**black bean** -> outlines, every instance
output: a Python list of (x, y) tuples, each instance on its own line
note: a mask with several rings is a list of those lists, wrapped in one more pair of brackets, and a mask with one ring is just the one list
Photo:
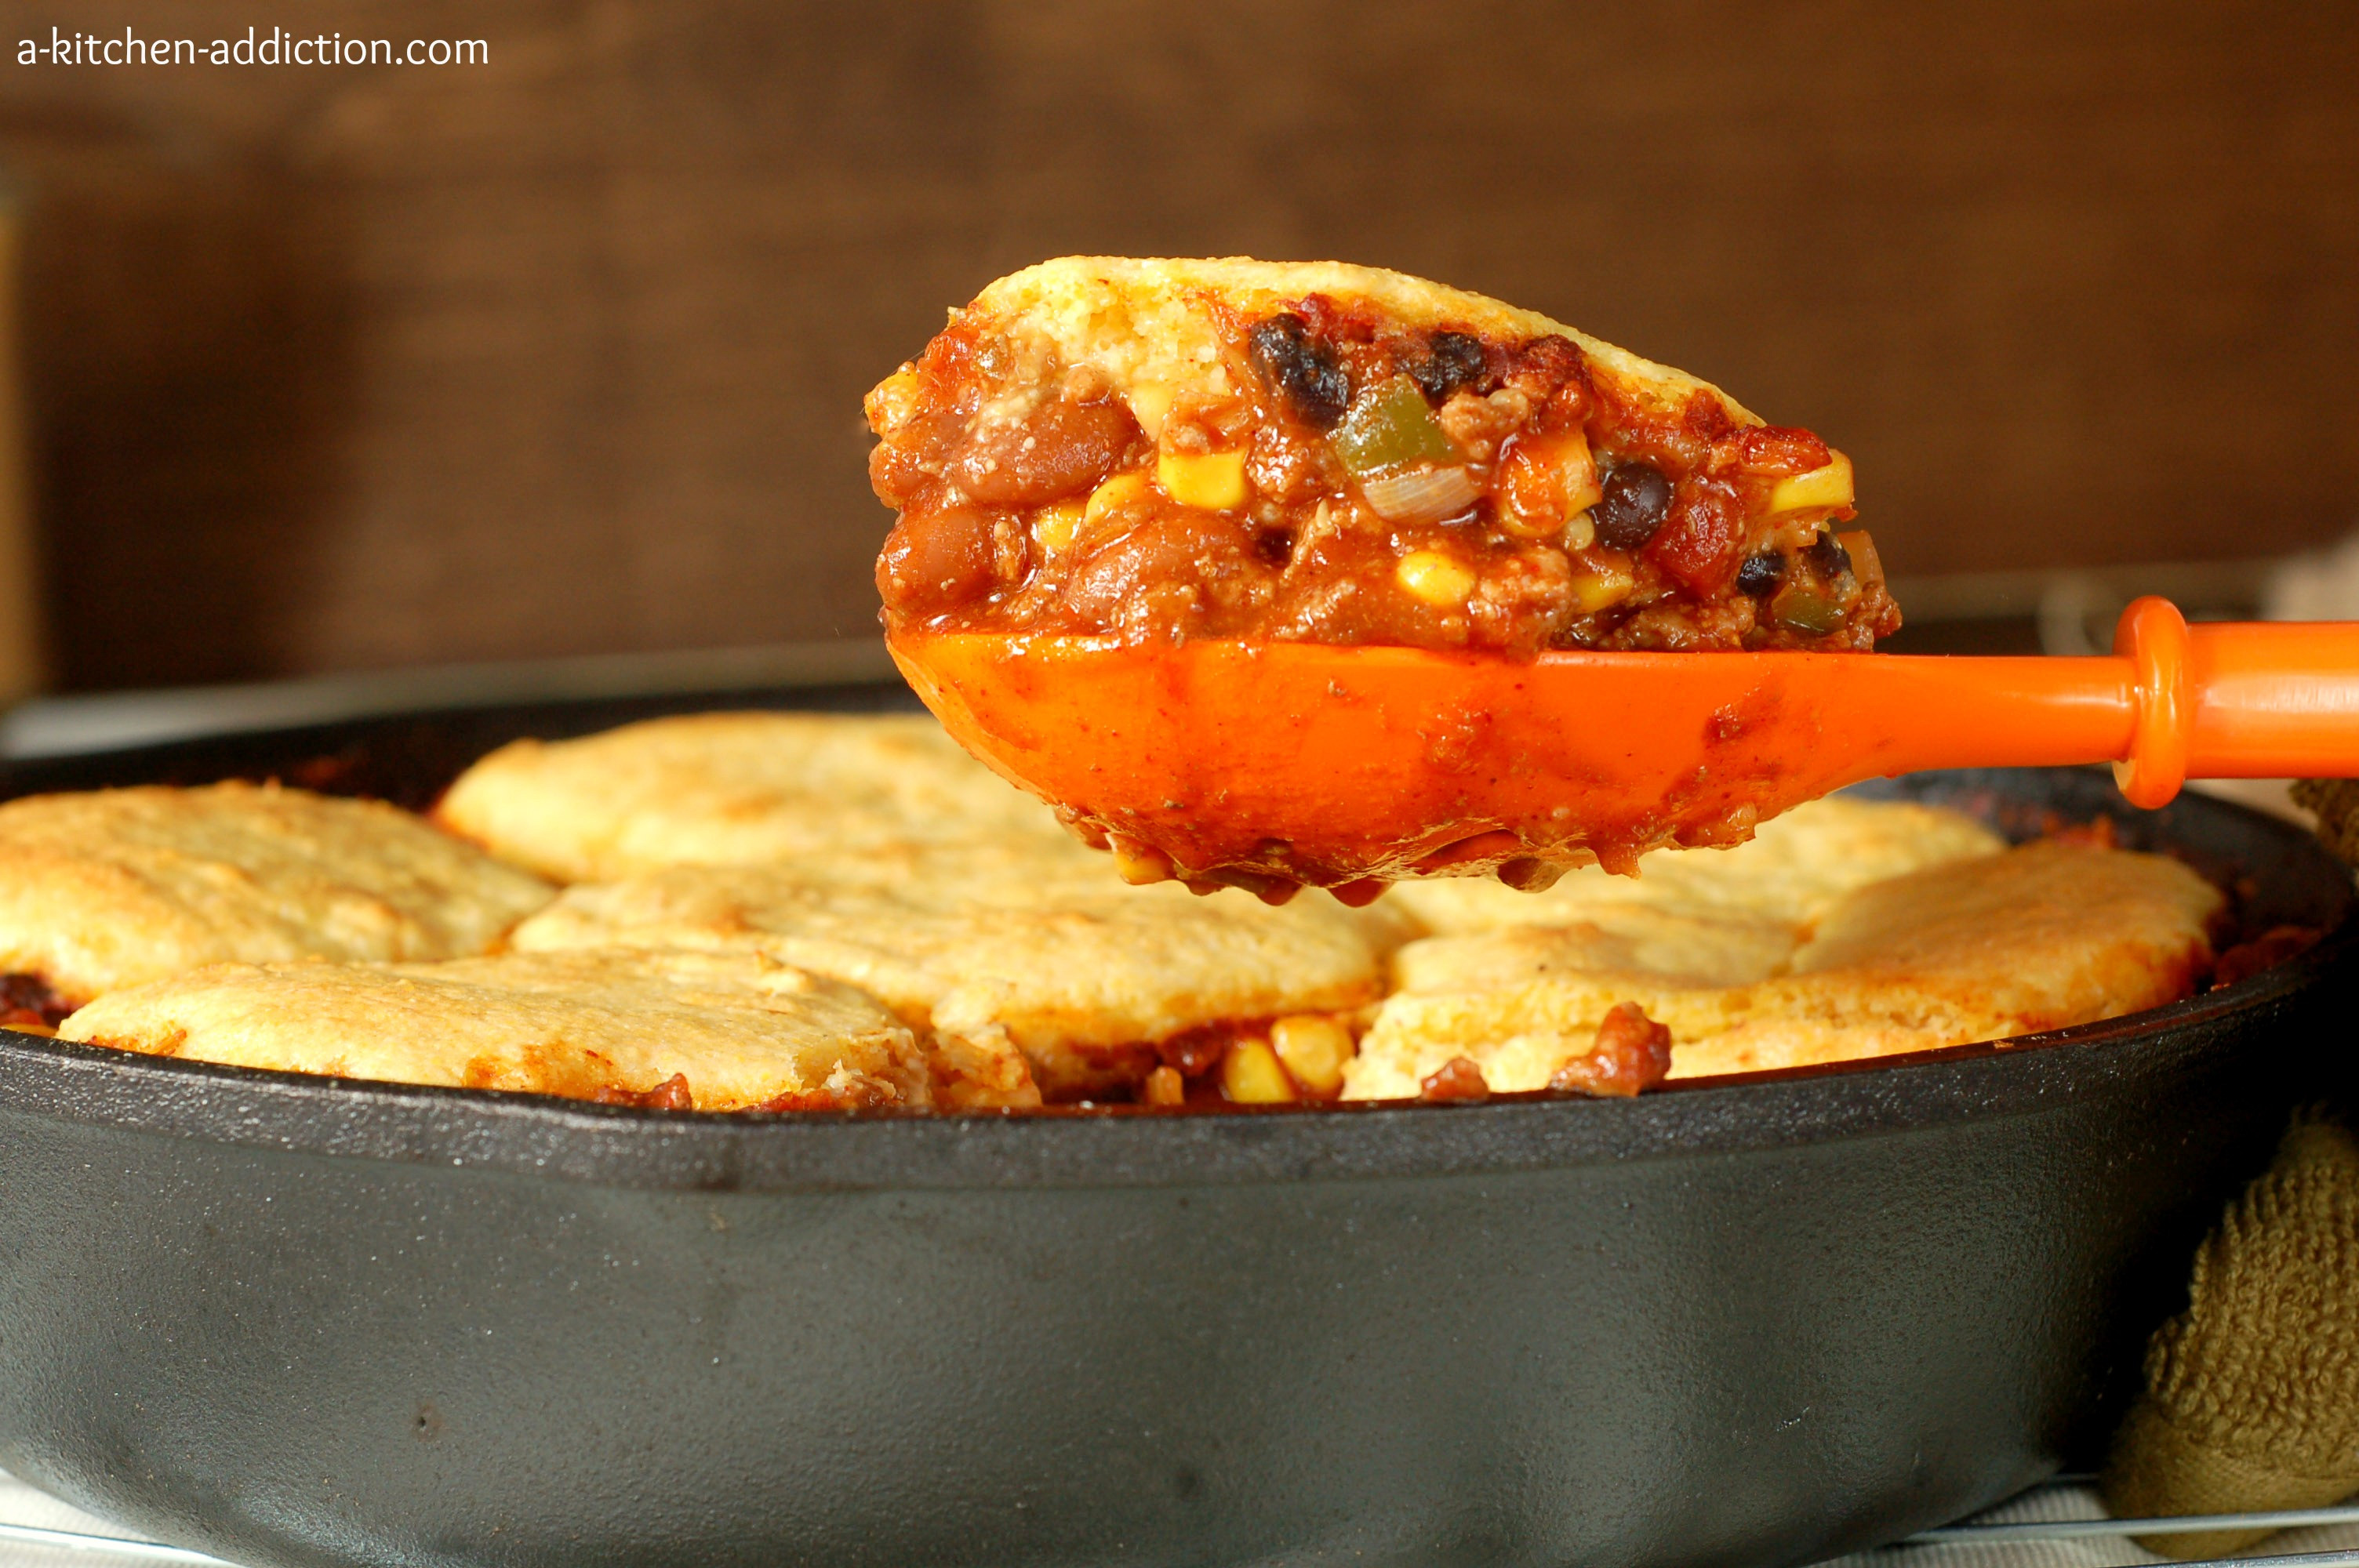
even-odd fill
[(1470, 334), (1446, 330), (1436, 332), (1429, 342), (1429, 355), (1408, 365), (1408, 373), (1430, 402), (1439, 404), (1462, 388), (1480, 382), (1487, 372), (1487, 357), (1480, 341)]
[(1823, 579), (1832, 579), (1852, 571), (1854, 565), (1847, 550), (1831, 533), (1822, 534), (1805, 552), (1814, 571)]
[(1593, 511), (1598, 541), (1614, 549), (1635, 550), (1644, 546), (1658, 532), (1667, 517), (1672, 498), (1672, 482), (1656, 468), (1637, 461), (1617, 465), (1603, 481), (1601, 499)]
[(1737, 573), (1736, 585), (1741, 591), (1755, 598), (1766, 597), (1775, 592), (1785, 576), (1787, 563), (1783, 556), (1772, 549), (1751, 556), (1743, 562)]
[(1350, 373), (1332, 347), (1311, 339), (1304, 318), (1288, 311), (1264, 320), (1251, 330), (1248, 345), (1255, 362), (1301, 421), (1320, 430), (1332, 427), (1340, 420), (1351, 399)]

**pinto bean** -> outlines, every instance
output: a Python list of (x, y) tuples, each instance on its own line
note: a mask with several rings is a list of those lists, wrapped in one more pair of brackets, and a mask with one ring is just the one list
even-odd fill
[(945, 477), (970, 499), (993, 505), (1038, 504), (1088, 492), (1111, 472), (1140, 432), (1127, 408), (1118, 401), (1080, 403), (1059, 397), (1046, 401), (1025, 418), (996, 424), (979, 432), (945, 469)]
[(1216, 514), (1190, 511), (1152, 516), (1099, 547), (1076, 568), (1066, 585), (1067, 604), (1103, 625), (1110, 625), (1127, 605), (1158, 584), (1199, 585), (1245, 568), (1258, 559), (1251, 536), (1242, 524)]
[(988, 511), (972, 507), (951, 507), (931, 512), (905, 514), (889, 535), (878, 559), (875, 575), (879, 592), (889, 610), (927, 616), (951, 609), (986, 593), (994, 584), (997, 545), (994, 527), (999, 518)]
[(1720, 481), (1691, 479), (1680, 484), (1669, 520), (1653, 537), (1647, 549), (1647, 557), (1697, 597), (1708, 597), (1724, 591), (1734, 577), (1743, 543), (1743, 519), (1739, 500), (1730, 486)]

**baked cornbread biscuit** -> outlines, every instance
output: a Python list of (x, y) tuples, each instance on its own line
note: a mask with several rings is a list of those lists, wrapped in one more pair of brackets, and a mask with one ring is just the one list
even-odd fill
[(1105, 874), (1103, 860), (1061, 836), (984, 845), (815, 855), (766, 867), (676, 867), (610, 884), (576, 886), (514, 934), (519, 952), (617, 946), (756, 952), (863, 987), (919, 1028), (980, 1047), (1012, 1040), (1049, 1099), (1072, 1099), (1135, 1087), (1159, 1063), (1158, 1046), (1194, 1030), (1355, 1009), (1376, 1000), (1383, 985), (1383, 925), (1321, 898), (1273, 909), (1234, 892), (1196, 899), (1173, 884), (1129, 888)]
[(1027, 836), (1061, 838), (1051, 814), (972, 760), (928, 717), (743, 712), (659, 719), (569, 741), (516, 741), (477, 762), (451, 786), (433, 814), (443, 826), (515, 862), (566, 881), (608, 880), (676, 864), (755, 864), (817, 853)]
[(1450, 935), (1516, 927), (1561, 925), (1574, 921), (1630, 922), (1637, 934), (1652, 928), (1637, 923), (1671, 915), (1714, 926), (1762, 929), (1764, 939), (1786, 946), (1770, 963), (1780, 963), (1837, 901), (1860, 887), (1951, 860), (1997, 854), (2006, 842), (1992, 830), (1958, 812), (1918, 803), (1835, 796), (1810, 802), (1759, 825), (1751, 840), (1730, 848), (1659, 852), (1642, 858), (1636, 876), (1616, 876), (1595, 865), (1571, 871), (1545, 892), (1522, 892), (1486, 878), (1430, 878), (1396, 883), (1385, 900), (1413, 915), (1430, 934)]
[(1561, 1064), (1586, 1054), (1607, 1011), (1630, 1001), (1673, 1033), (1672, 1076), (1695, 1076), (1869, 1057), (2014, 1036), (2132, 1012), (2184, 996), (2212, 957), (2206, 931), (2223, 905), (2220, 892), (2176, 860), (2054, 839), (1992, 855), (1972, 856), (1858, 887), (1837, 897), (1777, 973), (1751, 973), (1760, 955), (1695, 964), (1675, 942), (1656, 947), (1604, 921), (1508, 928), (1411, 943), (1397, 956), (1397, 985), (1347, 1072), (1346, 1098), (1414, 1097), (1425, 1077), (1460, 1055), (1474, 1062), (1494, 1091), (1539, 1088)]
[(217, 966), (104, 996), (66, 1020), (61, 1037), (152, 1054), (348, 1077), (613, 1099), (710, 1110), (927, 1107), (934, 1102), (927, 1059), (912, 1032), (867, 995), (751, 953), (585, 953), (507, 955), (436, 964), (344, 965), (316, 963)]
[(1786, 969), (1828, 910), (1857, 887), (1951, 860), (1997, 854), (2006, 846), (1996, 834), (1958, 813), (1917, 804), (1835, 797), (1810, 802), (1761, 826), (1756, 838), (1725, 849), (1661, 852), (1645, 858), (1636, 877), (1614, 876), (1595, 866), (1576, 870), (1542, 892), (1522, 892), (1484, 878), (1427, 879), (1397, 884), (1386, 900), (1433, 937), (1402, 957), (1410, 968), (1444, 963), (1463, 989), (1515, 983), (1539, 966), (1554, 970), (1662, 975), (1696, 986), (1745, 985)]
[(0, 971), (34, 977), (68, 1003), (220, 961), (442, 959), (481, 954), (555, 890), (386, 804), (322, 796), (277, 785), (228, 783), (199, 788), (142, 787), (27, 797), (0, 805)]

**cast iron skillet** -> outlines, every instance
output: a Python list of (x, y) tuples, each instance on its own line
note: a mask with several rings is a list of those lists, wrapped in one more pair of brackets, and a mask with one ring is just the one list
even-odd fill
[[(1690, 1084), (1634, 1101), (1506, 1100), (1469, 1107), (995, 1119), (719, 1118), (289, 1076), (133, 1057), (0, 1033), (0, 1465), (139, 1530), (255, 1564), (944, 1563), (1775, 1564), (1806, 1563), (1952, 1518), (2038, 1478), (2104, 1430), (2148, 1330), (2176, 1306), (2192, 1240), (2324, 1074), (2355, 961), (2352, 931), (2227, 990), (2119, 1022), (1875, 1065)], [(263, 773), (423, 803), (467, 760), (513, 734), (583, 732), (666, 707), (900, 705), (875, 687), (451, 712), (211, 740), (19, 767), (11, 791)], [(2128, 812), (2099, 774), (2024, 772), (1922, 777), (1897, 792), (1964, 803), (2019, 829), (2118, 812), (2129, 841), (2170, 848), (2241, 888), (2248, 920), (2338, 925), (2352, 901), (2348, 876), (2293, 828), (2197, 797), (2152, 816)]]

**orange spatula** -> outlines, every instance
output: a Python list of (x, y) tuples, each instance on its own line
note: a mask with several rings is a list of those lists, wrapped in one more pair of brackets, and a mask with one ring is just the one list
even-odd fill
[(1737, 841), (1760, 819), (1854, 781), (1935, 767), (2114, 762), (2125, 795), (2143, 807), (2166, 804), (2188, 777), (2359, 774), (2359, 623), (2188, 624), (2168, 601), (2145, 598), (2125, 611), (2111, 657), (1940, 657), (1843, 654), (1549, 653), (1529, 662), (1402, 648), (1216, 642), (1129, 645), (1103, 638), (929, 633), (896, 637), (892, 651), (913, 687), (961, 741), (1008, 778), (1059, 805), (1087, 832), (1103, 832), (1134, 881), (1169, 875), (1282, 894), (1299, 881), (1371, 897), (1382, 879), (1494, 870), (1508, 881), (1535, 886), (1591, 856), (1623, 869), (1647, 848)]

